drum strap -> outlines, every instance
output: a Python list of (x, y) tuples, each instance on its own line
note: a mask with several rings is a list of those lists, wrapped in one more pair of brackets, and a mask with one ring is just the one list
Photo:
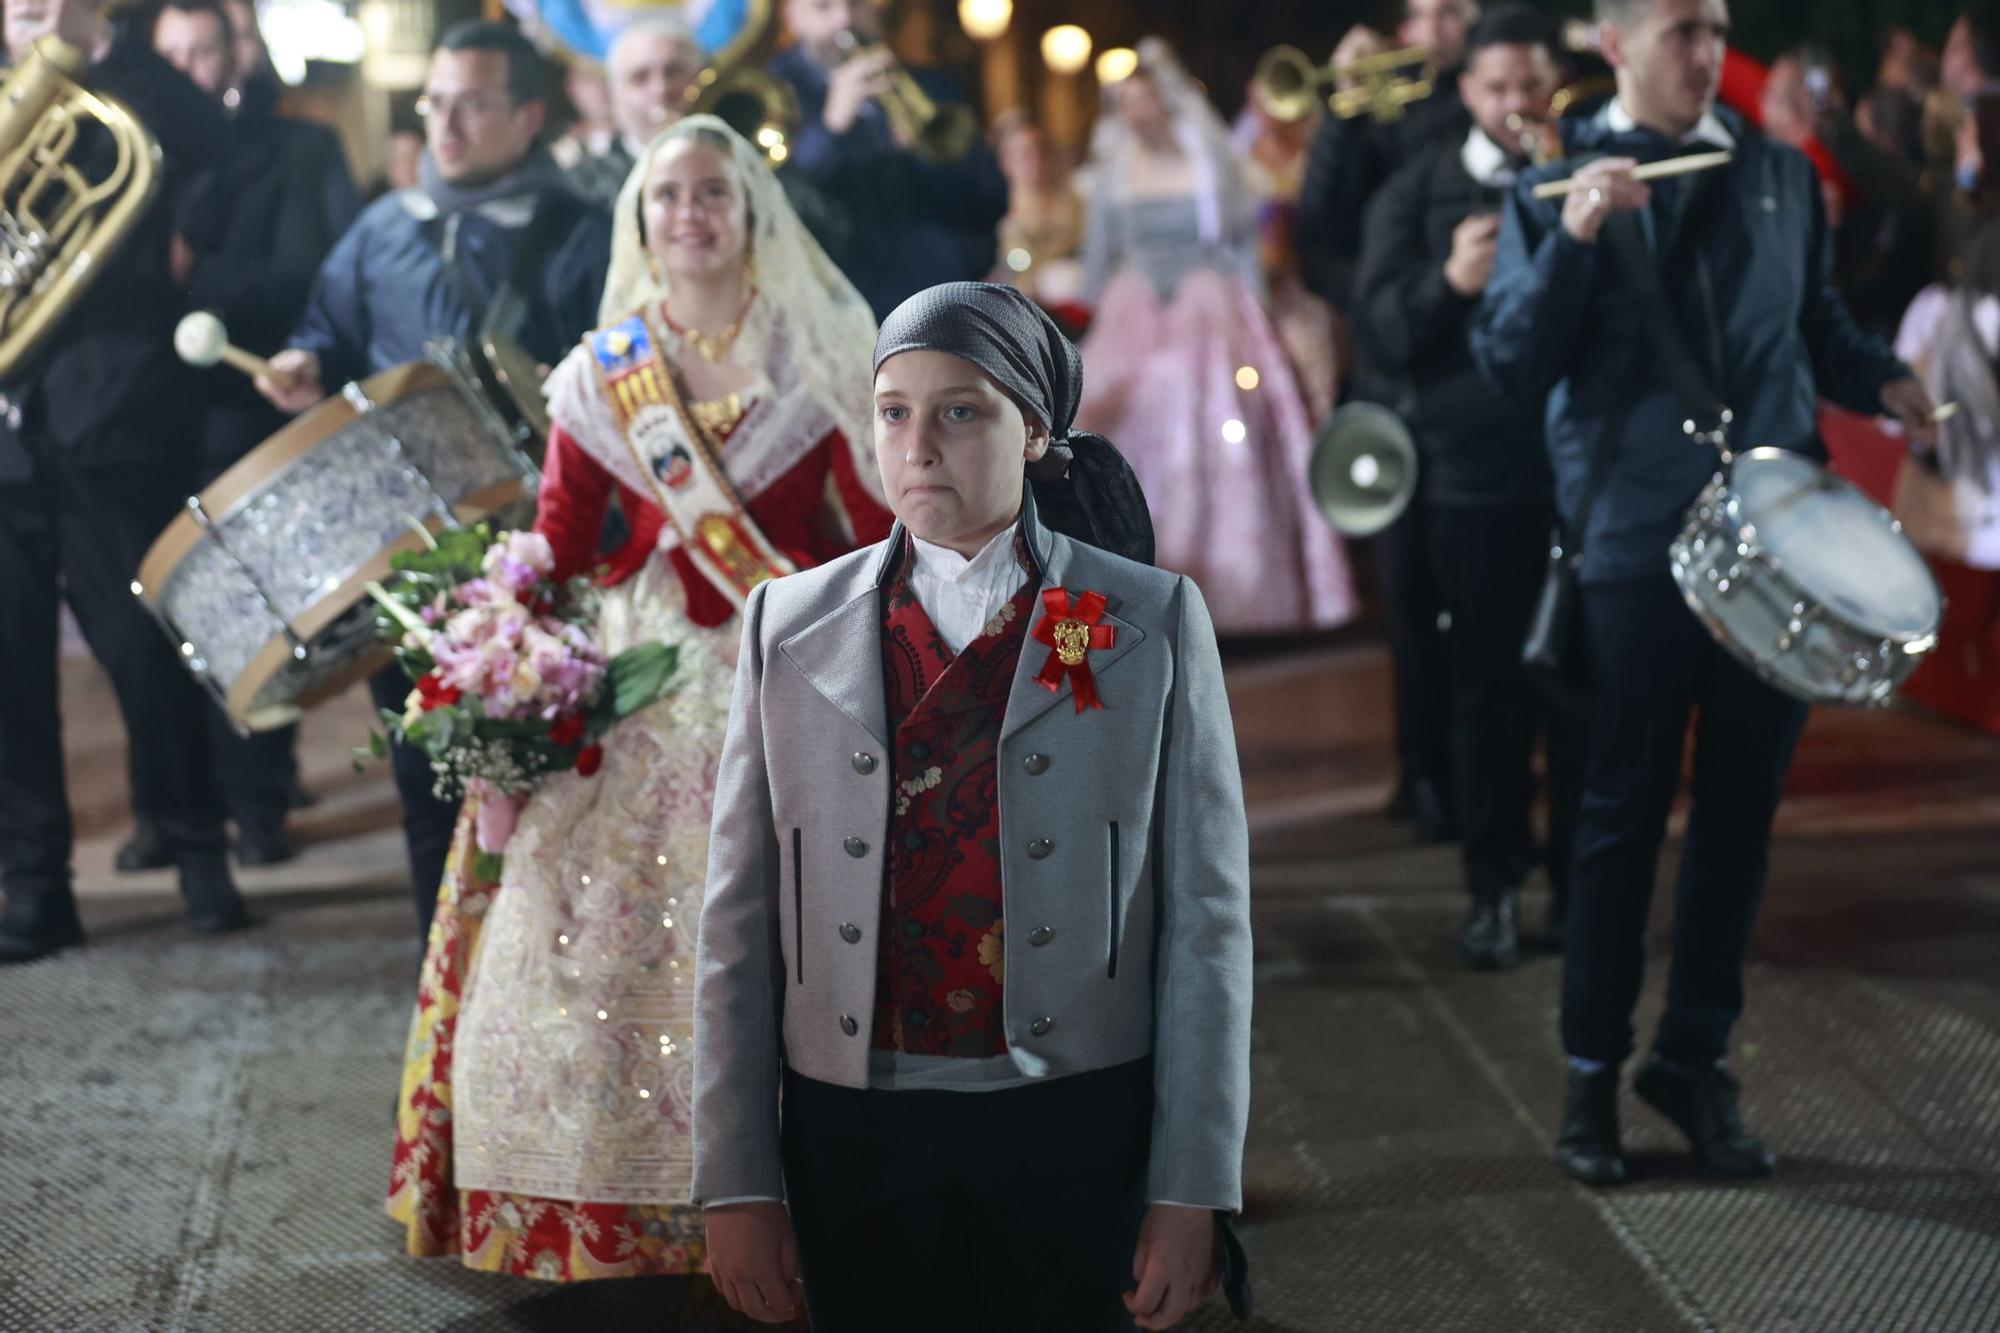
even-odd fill
[(690, 561), (701, 574), (739, 610), (758, 583), (796, 571), (796, 567), (761, 531), (726, 473), (719, 442), (690, 412), (663, 349), (668, 344), (650, 317), (635, 316), (588, 336), (600, 390), (638, 466), (654, 481), (654, 494)]

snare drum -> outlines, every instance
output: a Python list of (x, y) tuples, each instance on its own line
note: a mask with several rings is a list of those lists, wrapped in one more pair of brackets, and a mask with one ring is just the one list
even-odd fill
[(539, 476), (517, 447), (512, 426), (477, 389), (469, 363), (452, 343), (432, 346), (426, 359), (385, 370), (320, 403), (252, 451), (210, 485), (162, 532), (140, 566), (133, 590), (165, 625), (187, 664), (208, 685), (238, 728), (255, 731), (280, 726), (384, 664), (388, 655), (376, 638), (374, 608), (365, 585), (388, 574), (392, 555), (419, 547), (418, 525), (432, 532), (485, 519), (520, 521), (530, 516)]
[(1890, 514), (1849, 483), (1798, 453), (1759, 447), (1734, 457), (1688, 510), (1685, 529), (1670, 547), (1670, 567), (1689, 607), (1722, 645), (1776, 688), (1810, 703), (1883, 705), (1937, 642), (1944, 598), (1927, 564)]

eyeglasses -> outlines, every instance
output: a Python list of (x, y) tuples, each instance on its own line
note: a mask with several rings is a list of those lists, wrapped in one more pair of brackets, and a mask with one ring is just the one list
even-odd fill
[(512, 109), (512, 100), (507, 94), (490, 92), (478, 92), (462, 94), (434, 94), (426, 93), (419, 97), (415, 108), (418, 116), (424, 120), (436, 119), (449, 122), (456, 113), (466, 120), (477, 120)]

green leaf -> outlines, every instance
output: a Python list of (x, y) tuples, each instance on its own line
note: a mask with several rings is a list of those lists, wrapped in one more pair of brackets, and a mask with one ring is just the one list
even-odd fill
[(381, 732), (371, 728), (367, 750), (368, 755), (376, 760), (382, 760), (388, 758), (390, 749), (388, 738)]
[(488, 884), (496, 883), (501, 879), (504, 867), (504, 857), (500, 854), (486, 852), (482, 850), (474, 850), (471, 872), (475, 881)]
[(666, 644), (650, 643), (629, 649), (612, 658), (607, 665), (607, 682), (612, 703), (612, 717), (619, 719), (627, 717), (655, 703), (669, 692), (678, 662), (678, 647)]

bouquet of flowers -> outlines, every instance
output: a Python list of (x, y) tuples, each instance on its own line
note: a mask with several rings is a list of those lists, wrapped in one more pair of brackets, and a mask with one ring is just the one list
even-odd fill
[[(678, 660), (674, 646), (648, 643), (608, 657), (591, 636), (597, 609), (596, 589), (585, 578), (557, 581), (547, 539), (528, 531), (497, 535), (485, 524), (441, 533), (426, 549), (394, 557), (391, 577), (368, 587), (380, 610), (377, 627), (413, 684), (402, 712), (382, 710), (383, 731), (371, 732), (369, 754), (385, 758), (390, 739), (416, 746), (430, 757), (440, 798), (469, 791), (510, 812), (547, 775), (572, 769), (588, 778), (603, 759), (600, 739), (616, 722), (656, 702), (669, 691)], [(481, 848), (497, 853), (506, 833), (482, 827)]]

